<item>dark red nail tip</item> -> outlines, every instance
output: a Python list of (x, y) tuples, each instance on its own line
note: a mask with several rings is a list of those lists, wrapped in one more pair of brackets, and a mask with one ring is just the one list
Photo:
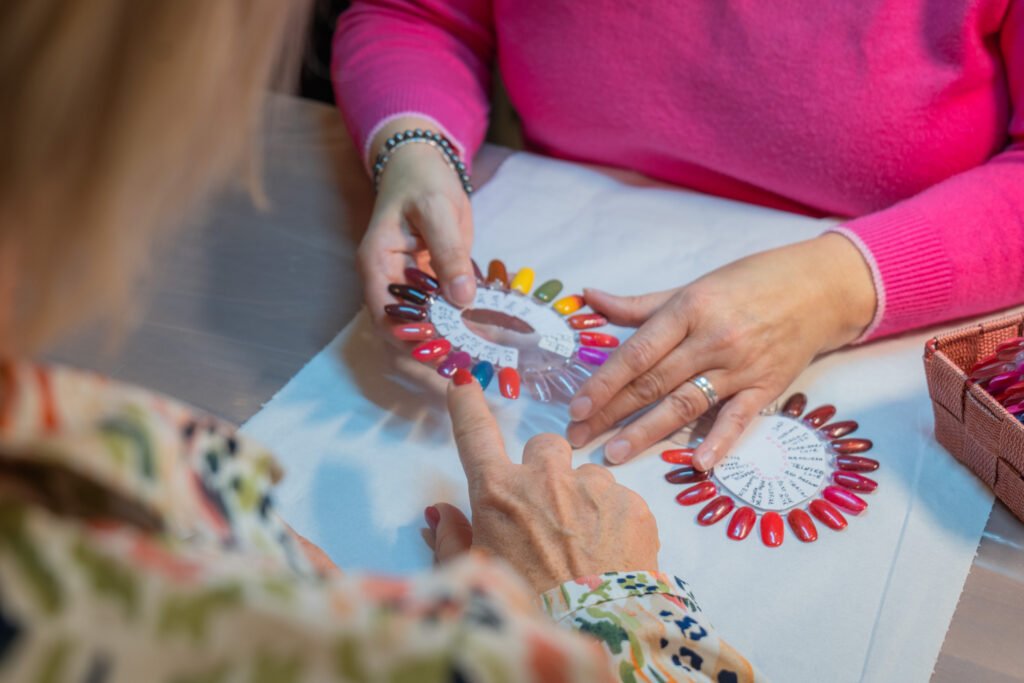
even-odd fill
[(800, 508), (795, 508), (788, 513), (787, 520), (796, 537), (801, 541), (805, 543), (814, 542), (818, 536), (817, 530), (809, 514)]
[(783, 407), (781, 412), (786, 415), (797, 418), (802, 414), (807, 404), (807, 398), (805, 394), (801, 393), (795, 393), (788, 398)]
[(693, 483), (706, 480), (710, 476), (709, 472), (698, 470), (692, 466), (684, 466), (671, 471), (665, 475), (665, 479), (670, 483), (677, 484)]
[(818, 428), (824, 424), (834, 416), (836, 412), (836, 408), (831, 405), (823, 405), (806, 414), (803, 419), (805, 423), (814, 428)]
[(825, 500), (817, 499), (810, 503), (809, 508), (814, 517), (830, 528), (837, 531), (844, 529), (847, 525), (846, 519), (835, 507)]

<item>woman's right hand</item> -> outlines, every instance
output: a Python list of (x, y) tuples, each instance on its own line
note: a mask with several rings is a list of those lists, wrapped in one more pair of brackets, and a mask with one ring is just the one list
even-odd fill
[[(445, 297), (459, 305), (469, 305), (475, 296), (476, 280), (470, 257), (473, 230), (470, 202), (456, 173), (448, 166), (442, 153), (428, 144), (414, 142), (405, 145), (395, 151), (383, 172), (371, 220), (358, 250), (357, 261), (371, 315), (381, 327), (387, 328), (384, 306), (398, 301), (388, 292), (388, 284), (405, 282), (404, 269), (413, 265), (439, 277)], [(374, 156), (393, 133), (415, 128), (430, 129), (436, 128), (431, 122), (413, 118), (402, 118), (392, 122), (376, 135), (371, 148)]]
[(473, 548), (498, 556), (516, 568), (539, 593), (576, 578), (614, 571), (657, 570), (658, 536), (656, 521), (641, 496), (615, 482), (613, 475), (603, 466), (587, 463), (573, 470), (571, 446), (560, 436), (546, 433), (532, 438), (525, 447), (521, 465), (515, 464), (507, 457), (501, 434), (476, 381), (449, 386), (448, 401), (459, 455), (468, 479), (472, 524), (451, 505), (440, 504), (427, 509), (426, 516), (431, 529), (427, 536), (440, 562)]

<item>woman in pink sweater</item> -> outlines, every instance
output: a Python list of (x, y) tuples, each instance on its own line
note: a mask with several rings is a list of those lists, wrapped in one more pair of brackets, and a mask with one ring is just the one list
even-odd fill
[[(623, 462), (697, 416), (716, 398), (729, 398), (695, 460), (706, 469), (722, 458), (753, 415), (779, 395), (816, 355), (849, 344), (1019, 303), (1024, 293), (1024, 0), (874, 0), (856, 3), (795, 2), (783, 10), (760, 3), (627, 3), (616, 0), (356, 0), (337, 25), (333, 70), (338, 98), (348, 126), (369, 160), (395, 132), (419, 128), (444, 133), (467, 161), (480, 146), (487, 125), (490, 73), (497, 64), (531, 149), (560, 158), (628, 168), (663, 181), (730, 198), (815, 215), (844, 215), (851, 220), (817, 238), (742, 259), (674, 290), (625, 299), (589, 289), (587, 303), (618, 323), (640, 329), (581, 390), (570, 406), (569, 439), (578, 446), (651, 403), (659, 404), (613, 437), (604, 450), (609, 462)], [(472, 223), (467, 195), (444, 155), (426, 145), (407, 144), (395, 150), (382, 174), (375, 211), (359, 255), (372, 311), (387, 303), (386, 286), (411, 259), (430, 262), (450, 299), (466, 304), (476, 288), (470, 258)]]

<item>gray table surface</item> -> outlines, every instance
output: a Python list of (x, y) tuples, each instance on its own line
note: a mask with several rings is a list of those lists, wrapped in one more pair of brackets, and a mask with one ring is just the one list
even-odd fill
[[(255, 209), (247, 194), (232, 191), (214, 202), (193, 230), (187, 230), (160, 254), (143, 309), (132, 328), (111, 346), (101, 329), (83, 332), (48, 354), (51, 359), (101, 371), (114, 377), (163, 391), (234, 422), (242, 422), (255, 413), (356, 314), (362, 302), (354, 261), (355, 245), (370, 216), (371, 192), (356, 152), (333, 108), (285, 96), (273, 96), (269, 102), (265, 149), (265, 187), (271, 206), (265, 210)], [(936, 666), (932, 681), (986, 682), (1024, 681), (1024, 527), (999, 502), (994, 507)], [(484, 183), (508, 152), (489, 146), (475, 160), (475, 183)]]

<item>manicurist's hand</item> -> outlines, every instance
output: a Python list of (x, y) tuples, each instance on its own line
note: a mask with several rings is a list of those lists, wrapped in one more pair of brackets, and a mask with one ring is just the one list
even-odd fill
[(537, 435), (526, 444), (521, 464), (514, 464), (506, 454), (500, 430), (489, 410), (478, 382), (471, 380), (465, 384), (449, 386), (448, 400), (458, 451), (468, 479), (472, 525), (458, 509), (442, 503), (428, 508), (425, 515), (431, 528), (427, 535), (439, 562), (471, 549), (479, 549), (508, 561), (539, 593), (578, 577), (612, 571), (656, 570), (659, 544), (656, 523), (644, 500), (630, 490), (617, 484), (608, 469), (589, 463), (573, 470), (571, 446), (560, 436), (548, 434)]
[[(412, 265), (437, 276), (448, 299), (462, 306), (471, 303), (475, 294), (476, 282), (470, 256), (473, 230), (470, 203), (457, 175), (446, 163), (441, 152), (428, 144), (416, 142), (407, 144), (395, 150), (384, 171), (369, 226), (358, 250), (357, 263), (363, 282), (367, 304), (374, 319), (382, 328), (390, 328), (395, 321), (385, 318), (384, 305), (400, 302), (388, 292), (388, 284), (405, 282), (404, 269)], [(373, 158), (392, 134), (410, 129), (437, 129), (431, 122), (413, 118), (402, 118), (391, 123), (380, 131), (371, 144)]]
[(566, 433), (574, 446), (582, 446), (640, 409), (654, 407), (613, 435), (605, 447), (605, 458), (612, 463), (623, 463), (703, 414), (709, 407), (708, 396), (688, 380), (702, 374), (721, 401), (726, 399), (709, 434), (693, 455), (696, 467), (708, 470), (725, 457), (752, 418), (778, 397), (817, 354), (841, 347), (856, 339), (871, 321), (876, 303), (871, 273), (856, 247), (840, 234), (829, 233), (815, 239), (747, 257), (723, 267), (683, 287), (642, 296), (620, 297), (594, 290), (586, 291), (587, 303), (616, 324), (640, 328), (581, 388), (570, 405), (571, 422)]

